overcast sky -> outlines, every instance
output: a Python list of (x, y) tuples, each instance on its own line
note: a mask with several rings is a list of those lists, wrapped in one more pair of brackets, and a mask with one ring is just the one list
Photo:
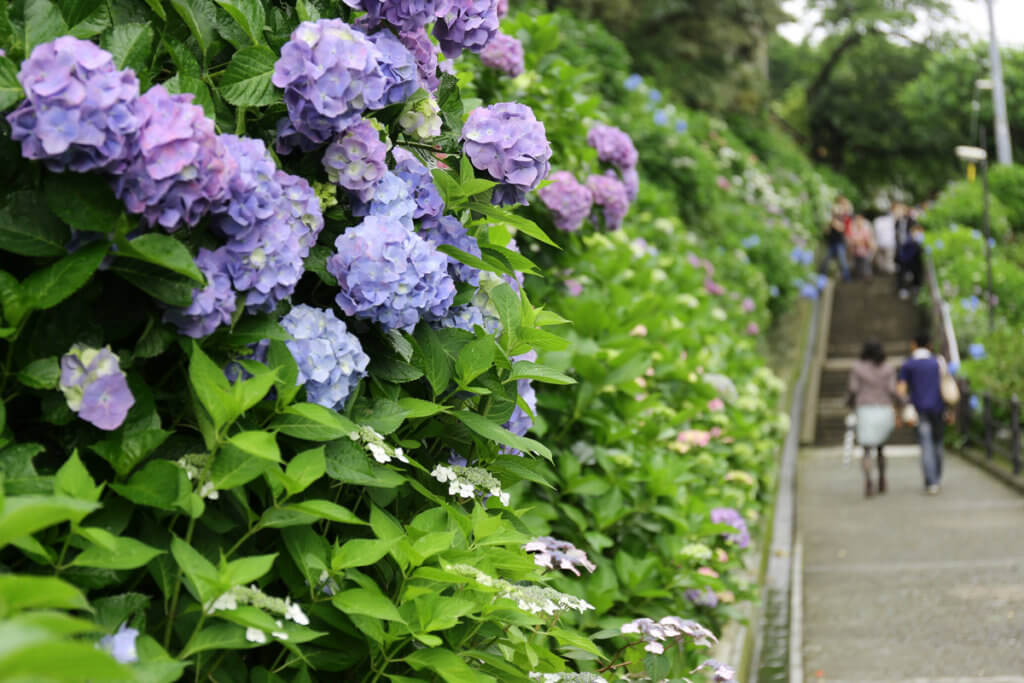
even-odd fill
[[(994, 0), (997, 36), (1000, 43), (1004, 45), (1024, 48), (1024, 0)], [(989, 29), (986, 9), (984, 0), (952, 0), (956, 18), (950, 22), (951, 27), (968, 33), (980, 39), (987, 39)], [(783, 5), (790, 15), (798, 17), (800, 21), (779, 26), (779, 31), (787, 38), (798, 43), (811, 29), (817, 18), (804, 11), (804, 0), (787, 0)]]

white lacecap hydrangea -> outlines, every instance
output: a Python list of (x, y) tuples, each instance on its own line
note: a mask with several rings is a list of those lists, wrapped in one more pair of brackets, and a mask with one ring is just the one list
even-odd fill
[(528, 677), (532, 680), (542, 681), (544, 683), (608, 683), (606, 679), (598, 674), (590, 673), (577, 673), (573, 672), (561, 673), (552, 673), (530, 672)]
[(445, 566), (446, 570), (472, 579), (479, 585), (496, 591), (500, 597), (512, 600), (521, 610), (534, 614), (543, 613), (553, 615), (566, 610), (571, 610), (583, 613), (596, 608), (583, 599), (543, 586), (513, 584), (503, 579), (492, 577), (469, 565), (458, 564)]
[(656, 654), (662, 654), (664, 650), (664, 641), (669, 640), (681, 641), (685, 638), (691, 640), (696, 645), (704, 647), (711, 647), (717, 640), (713, 633), (703, 626), (691, 620), (687, 620), (674, 616), (669, 616), (656, 621), (649, 618), (639, 618), (624, 624), (620, 627), (621, 634), (633, 634), (640, 635), (645, 643), (644, 650)]
[[(207, 614), (213, 614), (219, 611), (231, 611), (236, 609), (240, 604), (253, 606), (264, 611), (279, 615), (285, 619), (303, 626), (309, 626), (309, 619), (298, 603), (292, 602), (289, 597), (281, 598), (270, 596), (264, 593), (255, 584), (248, 587), (242, 586), (236, 586), (209, 602), (205, 607)], [(282, 622), (277, 622), (280, 627)]]
[(457, 496), (464, 499), (468, 499), (480, 495), (484, 497), (496, 496), (506, 508), (510, 503), (510, 495), (502, 490), (500, 481), (483, 468), (438, 464), (430, 474), (440, 482), (449, 484), (449, 495)]
[(393, 446), (387, 443), (382, 435), (376, 432), (373, 428), (363, 425), (356, 431), (348, 435), (350, 439), (364, 445), (368, 453), (380, 464), (386, 464), (394, 460), (404, 463), (409, 462), (402, 448)]

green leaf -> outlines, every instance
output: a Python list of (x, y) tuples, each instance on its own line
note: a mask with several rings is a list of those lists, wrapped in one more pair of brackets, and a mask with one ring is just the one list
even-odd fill
[(219, 573), (214, 565), (201, 554), (176, 536), (172, 538), (170, 547), (172, 555), (180, 568), (188, 579), (196, 593), (198, 600), (204, 604), (217, 597), (220, 588)]
[(456, 654), (450, 650), (442, 648), (418, 649), (406, 657), (405, 661), (416, 670), (428, 669), (435, 672), (447, 683), (496, 683), (496, 679), (473, 669), (462, 659)]
[(195, 263), (191, 254), (182, 242), (170, 236), (157, 233), (147, 233), (130, 240), (119, 241), (119, 255), (144, 261), (161, 267), (189, 278), (193, 280), (200, 285), (205, 285), (205, 279)]
[(505, 209), (478, 201), (469, 202), (469, 208), (500, 224), (506, 224), (514, 226), (517, 230), (551, 246), (560, 248), (536, 223)]
[(288, 505), (284, 509), (297, 511), (321, 519), (344, 524), (366, 525), (366, 523), (345, 507), (326, 500), (307, 500)]
[(208, 51), (215, 39), (214, 26), (215, 11), (213, 5), (207, 0), (169, 0), (172, 6), (182, 19), (199, 45), (203, 56), (207, 56)]
[[(6, 681), (128, 681), (135, 678), (132, 669), (119, 664), (109, 653), (95, 647), (95, 643), (79, 642), (63, 639), (58, 640), (50, 636), (50, 640), (21, 645), (12, 645), (17, 641), (7, 632), (1, 636), (9, 646), (0, 653), (0, 668)], [(20, 627), (22, 633), (29, 630), (25, 627)], [(9, 626), (18, 626), (14, 621)]]
[(138, 261), (118, 259), (112, 263), (110, 270), (144, 292), (164, 303), (176, 307), (187, 307), (192, 303), (195, 281), (177, 275), (158, 267)]
[(542, 444), (532, 439), (518, 436), (479, 414), (468, 411), (457, 411), (452, 414), (471, 430), (488, 440), (512, 447), (525, 452), (531, 452), (550, 460), (552, 456), (550, 450)]
[(223, 622), (218, 622), (204, 628), (189, 641), (178, 657), (187, 658), (197, 653), (212, 650), (246, 650), (261, 646), (261, 644), (248, 641), (245, 636), (245, 628), (235, 624)]
[(185, 472), (182, 468), (167, 460), (154, 460), (149, 462), (141, 469), (133, 474), (126, 484), (112, 483), (111, 488), (121, 496), (134, 503), (170, 511), (174, 510), (192, 490)]
[(490, 291), (491, 300), (497, 309), (503, 326), (503, 335), (509, 335), (510, 345), (516, 337), (521, 323), (522, 303), (520, 296), (508, 285), (503, 283), (493, 287)]
[(397, 430), (406, 417), (406, 413), (399, 404), (388, 399), (378, 399), (373, 402), (372, 407), (362, 409), (355, 417), (361, 423), (369, 426), (382, 435), (388, 435)]
[(56, 577), (31, 576), (12, 574), (0, 574), (0, 601), (7, 615), (27, 609), (38, 608), (47, 608), (81, 610), (89, 611), (90, 607), (83, 593), (76, 587)]
[(363, 486), (369, 486), (383, 488), (396, 488), (406, 483), (406, 479), (399, 473), (389, 468), (377, 464), (371, 460), (369, 455), (363, 451), (361, 446), (346, 438), (342, 438), (326, 445), (326, 472), (329, 477), (340, 482)]
[(133, 591), (96, 599), (93, 604), (96, 611), (96, 620), (98, 624), (110, 632), (117, 630), (121, 624), (129, 621), (134, 615), (144, 611), (151, 601), (151, 596)]
[(11, 194), (8, 203), (0, 209), (0, 249), (24, 256), (43, 257), (63, 256), (66, 252), (64, 245), (70, 240), (70, 233), (67, 227), (46, 208), (36, 192), (28, 191), (19, 191)]
[(25, 279), (21, 286), (27, 296), (30, 307), (37, 310), (45, 310), (55, 306), (73, 294), (87, 282), (95, 272), (110, 249), (110, 243), (103, 242), (90, 245), (66, 256), (50, 266), (34, 272)]
[(189, 368), (189, 377), (192, 388), (200, 403), (214, 423), (214, 428), (218, 431), (235, 419), (241, 412), (234, 400), (229, 383), (223, 372), (202, 350), (196, 342), (192, 342)]
[(487, 371), (492, 365), (496, 349), (493, 338), (485, 337), (473, 341), (463, 346), (458, 355), (455, 364), (456, 375), (461, 386), (467, 386), (481, 374)]
[(78, 555), (72, 562), (72, 566), (91, 567), (105, 569), (132, 569), (143, 566), (164, 551), (152, 547), (133, 538), (125, 536), (115, 537), (115, 548), (111, 550), (97, 546), (89, 547)]
[(269, 48), (262, 46), (254, 46), (238, 50), (233, 56), (218, 84), (218, 89), (225, 100), (236, 106), (267, 106), (279, 102), (282, 97), (271, 81), (277, 56)]
[(406, 413), (406, 418), (419, 418), (432, 416), (441, 413), (446, 413), (450, 411), (450, 406), (440, 404), (410, 397), (403, 397), (397, 403)]
[(161, 0), (145, 0), (147, 4), (153, 11), (161, 20), (166, 21), (167, 17), (166, 11), (163, 5)]
[(193, 103), (200, 106), (208, 117), (214, 118), (216, 114), (212, 93), (207, 85), (201, 78), (182, 73), (178, 73), (163, 83), (164, 87), (171, 93), (193, 94)]
[(562, 385), (575, 384), (576, 380), (556, 371), (549, 367), (535, 363), (526, 361), (519, 361), (514, 364), (510, 375), (506, 381), (510, 382), (519, 379), (531, 379), (546, 383)]
[(441, 244), (436, 246), (437, 250), (450, 256), (462, 263), (484, 271), (504, 273), (506, 269), (498, 269), (482, 259), (450, 245)]
[(310, 441), (332, 441), (357, 432), (358, 428), (352, 421), (336, 412), (317, 404), (309, 403), (299, 403), (288, 406), (268, 427), (288, 436)]
[(302, 452), (290, 460), (285, 471), (287, 479), (285, 484), (289, 493), (293, 495), (303, 491), (316, 481), (325, 475), (326, 467), (325, 450), (324, 445), (320, 447)]
[(81, 461), (76, 450), (71, 455), (57, 471), (55, 477), (55, 491), (59, 494), (63, 494), (73, 498), (94, 502), (98, 501), (102, 491), (102, 487), (98, 487)]
[(111, 17), (106, 0), (65, 0), (61, 4), (64, 11), (64, 17), (70, 27), (68, 34), (80, 39), (87, 39), (102, 33), (111, 26)]
[(336, 572), (347, 568), (367, 566), (374, 564), (387, 554), (399, 539), (386, 540), (376, 539), (355, 539), (345, 542), (341, 547), (334, 550), (331, 560), (332, 571)]
[(259, 0), (216, 0), (217, 4), (225, 10), (245, 32), (255, 46), (264, 43), (263, 32), (265, 21), (265, 15), (263, 6)]
[(404, 623), (404, 621), (396, 608), (389, 598), (381, 593), (377, 593), (360, 588), (343, 591), (335, 595), (331, 601), (336, 608), (347, 614), (354, 614), (368, 616), (384, 620)]
[(28, 311), (28, 304), (16, 278), (4, 271), (0, 271), (0, 304), (3, 308), (3, 312), (7, 322), (12, 325), (17, 325)]
[(220, 570), (220, 580), (222, 584), (235, 586), (250, 584), (261, 578), (271, 570), (278, 553), (240, 558), (229, 562)]
[(230, 437), (227, 444), (253, 457), (272, 462), (281, 462), (281, 455), (274, 434), (266, 431), (253, 430), (240, 432)]
[(60, 496), (25, 495), (27, 496), (10, 496), (6, 498), (0, 515), (0, 549), (12, 540), (65, 521), (77, 523), (87, 515), (99, 507), (97, 503)]
[(438, 395), (446, 389), (450, 381), (452, 369), (450, 360), (445, 351), (436, 331), (430, 325), (423, 323), (416, 328), (414, 337), (417, 344), (417, 353), (414, 357), (414, 362), (424, 373), (433, 390), (434, 397)]
[(45, 186), (46, 197), (49, 208), (68, 225), (79, 230), (106, 233), (113, 233), (115, 226), (124, 215), (123, 206), (113, 193), (108, 182), (100, 175), (69, 173), (47, 175)]
[(156, 428), (147, 429), (117, 430), (112, 436), (90, 445), (88, 448), (109, 462), (119, 476), (125, 476), (138, 464), (163, 443), (173, 432)]
[(59, 10), (48, 0), (26, 0), (24, 6), (25, 56), (29, 55), (35, 46), (52, 40), (68, 33), (69, 28)]
[(57, 388), (61, 372), (58, 357), (52, 356), (34, 361), (23, 368), (17, 374), (18, 381), (26, 386), (36, 389), (52, 389)]
[(579, 633), (560, 628), (552, 628), (547, 633), (552, 636), (562, 645), (574, 647), (599, 657), (605, 657), (604, 652), (590, 639)]
[(17, 68), (12, 60), (6, 57), (0, 57), (0, 111), (3, 111), (11, 107), (18, 102), (24, 97), (24, 93), (17, 79)]
[(222, 448), (217, 453), (211, 465), (211, 480), (216, 488), (220, 490), (228, 490), (247, 483), (260, 476), (274, 464), (259, 458), (253, 458), (240, 449), (230, 448)]

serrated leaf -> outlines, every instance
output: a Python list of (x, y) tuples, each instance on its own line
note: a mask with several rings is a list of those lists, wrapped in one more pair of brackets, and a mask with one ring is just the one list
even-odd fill
[(101, 33), (111, 26), (111, 18), (108, 3), (104, 0), (64, 0), (63, 5), (66, 22), (69, 26), (68, 34), (80, 39), (88, 39)]
[(20, 370), (17, 375), (18, 381), (27, 386), (37, 389), (52, 389), (57, 387), (61, 372), (58, 359), (54, 356), (35, 360)]
[(70, 238), (70, 231), (55, 215), (51, 213), (36, 192), (28, 191), (20, 191), (10, 194), (8, 203), (0, 209), (0, 249), (24, 256), (49, 257), (65, 255), (65, 245)]
[(141, 74), (147, 70), (154, 40), (154, 32), (152, 26), (142, 23), (128, 23), (116, 25), (103, 41), (103, 47), (113, 55), (118, 68), (130, 68)]
[(52, 212), (68, 225), (78, 230), (105, 233), (114, 233), (115, 226), (124, 215), (123, 206), (114, 194), (108, 182), (100, 175), (69, 173), (48, 175), (45, 185), (47, 202)]
[(201, 78), (180, 73), (163, 83), (164, 87), (171, 93), (185, 93), (192, 94), (194, 104), (200, 106), (208, 117), (214, 118), (216, 114), (213, 98), (208, 86)]
[(24, 97), (24, 93), (19, 82), (17, 80), (17, 68), (12, 60), (6, 57), (0, 57), (0, 111), (6, 110), (19, 101)]
[(259, 0), (216, 0), (217, 4), (226, 11), (245, 32), (255, 46), (264, 42), (263, 37), (263, 30), (265, 22), (265, 15), (263, 6)]
[(239, 50), (233, 56), (218, 85), (218, 89), (225, 100), (236, 106), (267, 106), (280, 101), (281, 95), (271, 82), (277, 56), (269, 48), (262, 46), (254, 46)]
[(525, 361), (519, 361), (514, 364), (510, 375), (506, 381), (510, 382), (519, 379), (530, 379), (545, 383), (561, 385), (575, 384), (576, 380), (553, 369), (546, 366), (531, 362)]
[(381, 593), (375, 593), (365, 589), (359, 588), (343, 591), (334, 596), (331, 601), (336, 608), (345, 613), (369, 616), (379, 619), (404, 623), (403, 619), (389, 598)]
[(198, 43), (204, 58), (215, 39), (214, 22), (215, 15), (214, 6), (207, 0), (170, 0), (171, 5), (183, 20)]
[(133, 239), (119, 242), (119, 255), (144, 261), (192, 279), (201, 286), (205, 285), (205, 279), (197, 266), (191, 254), (184, 244), (171, 236), (158, 233), (146, 233)]
[(516, 435), (499, 425), (479, 414), (468, 411), (454, 411), (453, 415), (468, 428), (488, 440), (512, 447), (525, 452), (531, 452), (542, 456), (550, 460), (552, 456), (550, 450), (542, 444), (532, 439)]
[(330, 441), (347, 436), (357, 431), (358, 427), (350, 420), (343, 415), (317, 404), (307, 403), (297, 403), (289, 406), (270, 424), (270, 428), (292, 437), (310, 441)]
[(272, 462), (281, 462), (280, 450), (273, 433), (257, 430), (239, 432), (230, 437), (227, 444), (253, 457)]
[(33, 272), (21, 285), (28, 298), (29, 307), (38, 310), (44, 310), (55, 306), (73, 294), (91, 278), (110, 249), (110, 243), (103, 242), (89, 245), (61, 259), (55, 263), (41, 270)]
[(110, 271), (121, 277), (139, 289), (153, 297), (171, 306), (180, 307), (188, 307), (192, 302), (195, 285), (194, 281), (161, 268), (143, 262), (124, 259), (118, 259), (113, 262)]
[(68, 33), (68, 26), (57, 7), (48, 0), (26, 0), (24, 7), (24, 34), (25, 54), (29, 55), (35, 46), (52, 40)]
[(91, 546), (78, 555), (72, 562), (72, 566), (90, 567), (104, 569), (132, 569), (143, 566), (164, 551), (152, 547), (133, 538), (125, 536), (115, 537), (116, 541), (115, 548), (111, 550), (97, 546)]

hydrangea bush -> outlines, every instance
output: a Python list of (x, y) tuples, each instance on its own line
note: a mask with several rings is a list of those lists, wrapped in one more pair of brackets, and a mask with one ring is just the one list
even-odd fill
[[(769, 323), (765, 276), (752, 262), (710, 253), (696, 266), (674, 256), (707, 245), (682, 227), (670, 190), (648, 182), (643, 152), (609, 157), (586, 142), (591, 122), (604, 121), (637, 140), (626, 122), (609, 120), (623, 103), (590, 96), (580, 119), (561, 103), (584, 79), (548, 59), (550, 93), (514, 92), (477, 56), (498, 33), (498, 0), (449, 0), (273, 3), (261, 0), (81, 3), (26, 0), (1, 10), (0, 55), (0, 105), (11, 137), (0, 136), (0, 518), (0, 628), (25, 636), (8, 644), (25, 680), (432, 681), (600, 680), (732, 676), (708, 651), (731, 605), (754, 594), (738, 569), (756, 542), (774, 452), (784, 428), (771, 406), (779, 387), (742, 331), (752, 322)], [(557, 40), (556, 18), (513, 14), (504, 33), (522, 38), (525, 70), (535, 70)], [(608, 234), (593, 219), (587, 176), (616, 184), (622, 230)], [(725, 295), (713, 299), (702, 288), (713, 261)], [(720, 606), (696, 605), (690, 590), (713, 591)], [(736, 393), (724, 397), (709, 373), (731, 377)], [(460, 53), (461, 82), (438, 68)], [(677, 433), (705, 431), (681, 453)], [(562, 173), (543, 187), (553, 163)]]

